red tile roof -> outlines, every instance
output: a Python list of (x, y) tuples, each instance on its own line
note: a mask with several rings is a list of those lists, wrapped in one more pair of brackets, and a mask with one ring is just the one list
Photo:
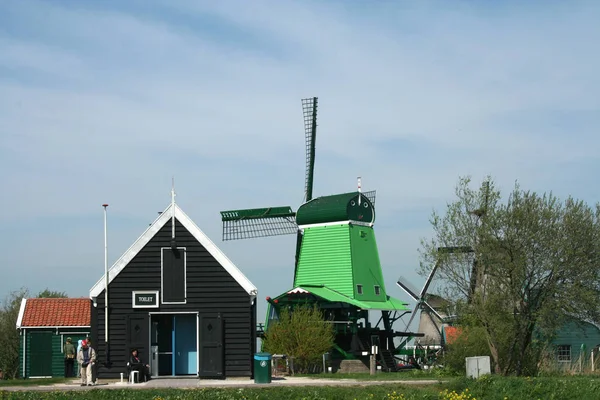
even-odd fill
[(33, 327), (44, 326), (55, 327), (78, 326), (90, 326), (91, 322), (91, 302), (89, 298), (31, 298), (26, 300), (25, 307), (20, 325), (23, 327)]
[(456, 341), (459, 336), (463, 333), (462, 331), (459, 327), (449, 326), (444, 327), (444, 328), (446, 336), (446, 342), (447, 344), (451, 344)]

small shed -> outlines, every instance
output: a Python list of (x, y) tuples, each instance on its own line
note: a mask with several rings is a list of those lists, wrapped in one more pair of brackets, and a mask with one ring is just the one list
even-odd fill
[[(59, 377), (64, 377), (65, 369), (63, 347), (67, 337), (71, 337), (73, 343), (76, 347), (78, 340), (83, 339), (90, 334), (91, 318), (91, 302), (89, 298), (30, 298), (22, 300), (16, 327), (20, 333), (20, 376), (24, 378)], [(76, 365), (74, 373), (78, 373)]]
[(555, 350), (556, 358), (557, 362), (564, 367), (568, 367), (580, 361), (580, 357), (584, 356), (583, 363), (590, 357), (591, 350), (600, 345), (600, 328), (593, 323), (574, 319), (572, 319), (565, 324), (557, 333), (552, 342)]

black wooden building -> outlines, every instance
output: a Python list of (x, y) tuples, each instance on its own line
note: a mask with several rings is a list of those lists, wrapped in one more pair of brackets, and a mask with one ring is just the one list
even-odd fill
[(116, 262), (109, 270), (108, 299), (108, 344), (105, 333), (105, 275), (89, 290), (92, 301), (91, 325), (92, 339), (99, 356), (99, 377), (117, 378), (121, 372), (125, 372), (131, 349), (137, 348), (142, 359), (150, 364), (152, 376), (195, 376), (203, 378), (222, 378), (230, 376), (242, 376), (253, 377), (253, 355), (256, 350), (256, 288), (223, 253), (173, 201), (167, 208)]

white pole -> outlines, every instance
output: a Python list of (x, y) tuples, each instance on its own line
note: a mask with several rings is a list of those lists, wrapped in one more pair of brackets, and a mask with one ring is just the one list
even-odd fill
[(172, 179), (171, 204), (172, 206), (172, 239), (176, 238), (175, 237), (175, 200), (174, 181), (174, 176)]
[(107, 210), (108, 204), (103, 204), (104, 212), (104, 239), (105, 277), (105, 321), (105, 341), (107, 344), (109, 340), (108, 335), (108, 291), (109, 281), (108, 264), (107, 241)]
[(358, 193), (359, 191), (358, 203), (359, 207), (361, 204), (361, 195), (362, 191), (361, 184), (361, 177), (359, 177), (357, 178), (358, 182)]

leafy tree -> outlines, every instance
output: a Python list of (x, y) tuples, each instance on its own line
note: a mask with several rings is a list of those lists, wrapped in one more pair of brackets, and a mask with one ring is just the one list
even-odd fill
[(319, 364), (323, 354), (329, 351), (334, 343), (334, 329), (332, 324), (326, 323), (322, 313), (316, 305), (299, 305), (291, 313), (286, 307), (280, 311), (278, 321), (269, 326), (264, 338), (264, 350), (274, 354), (285, 354), (294, 358), (292, 373), (297, 372), (303, 373), (308, 371), (313, 367)]
[[(470, 188), (470, 178), (461, 178), (456, 188), (457, 199), (448, 205), (444, 216), (434, 212), (431, 221), (435, 234), (431, 241), (422, 241), (421, 274), (427, 274), (435, 264), (439, 265), (437, 276), (442, 282), (446, 295), (455, 301), (460, 315), (472, 316), (470, 325), (483, 327), (496, 373), (521, 375), (533, 372), (543, 346), (536, 344), (549, 341), (560, 326), (570, 317), (595, 321), (600, 321), (600, 315), (597, 305), (600, 277), (600, 204), (593, 207), (571, 197), (562, 202), (551, 193), (539, 195), (534, 192), (522, 190), (517, 183), (505, 203), (501, 203), (501, 194), (490, 178), (478, 191)], [(461, 247), (462, 252), (439, 252), (438, 247)]]
[(68, 298), (68, 296), (66, 292), (64, 292), (52, 291), (47, 288), (46, 289), (38, 293), (37, 298)]
[(0, 307), (0, 368), (2, 368), (5, 377), (10, 378), (14, 378), (18, 377), (19, 371), (19, 358), (20, 338), (19, 333), (16, 328), (16, 324), (21, 304), (23, 298), (28, 298), (29, 292), (26, 288), (22, 288), (11, 293), (5, 298)]

